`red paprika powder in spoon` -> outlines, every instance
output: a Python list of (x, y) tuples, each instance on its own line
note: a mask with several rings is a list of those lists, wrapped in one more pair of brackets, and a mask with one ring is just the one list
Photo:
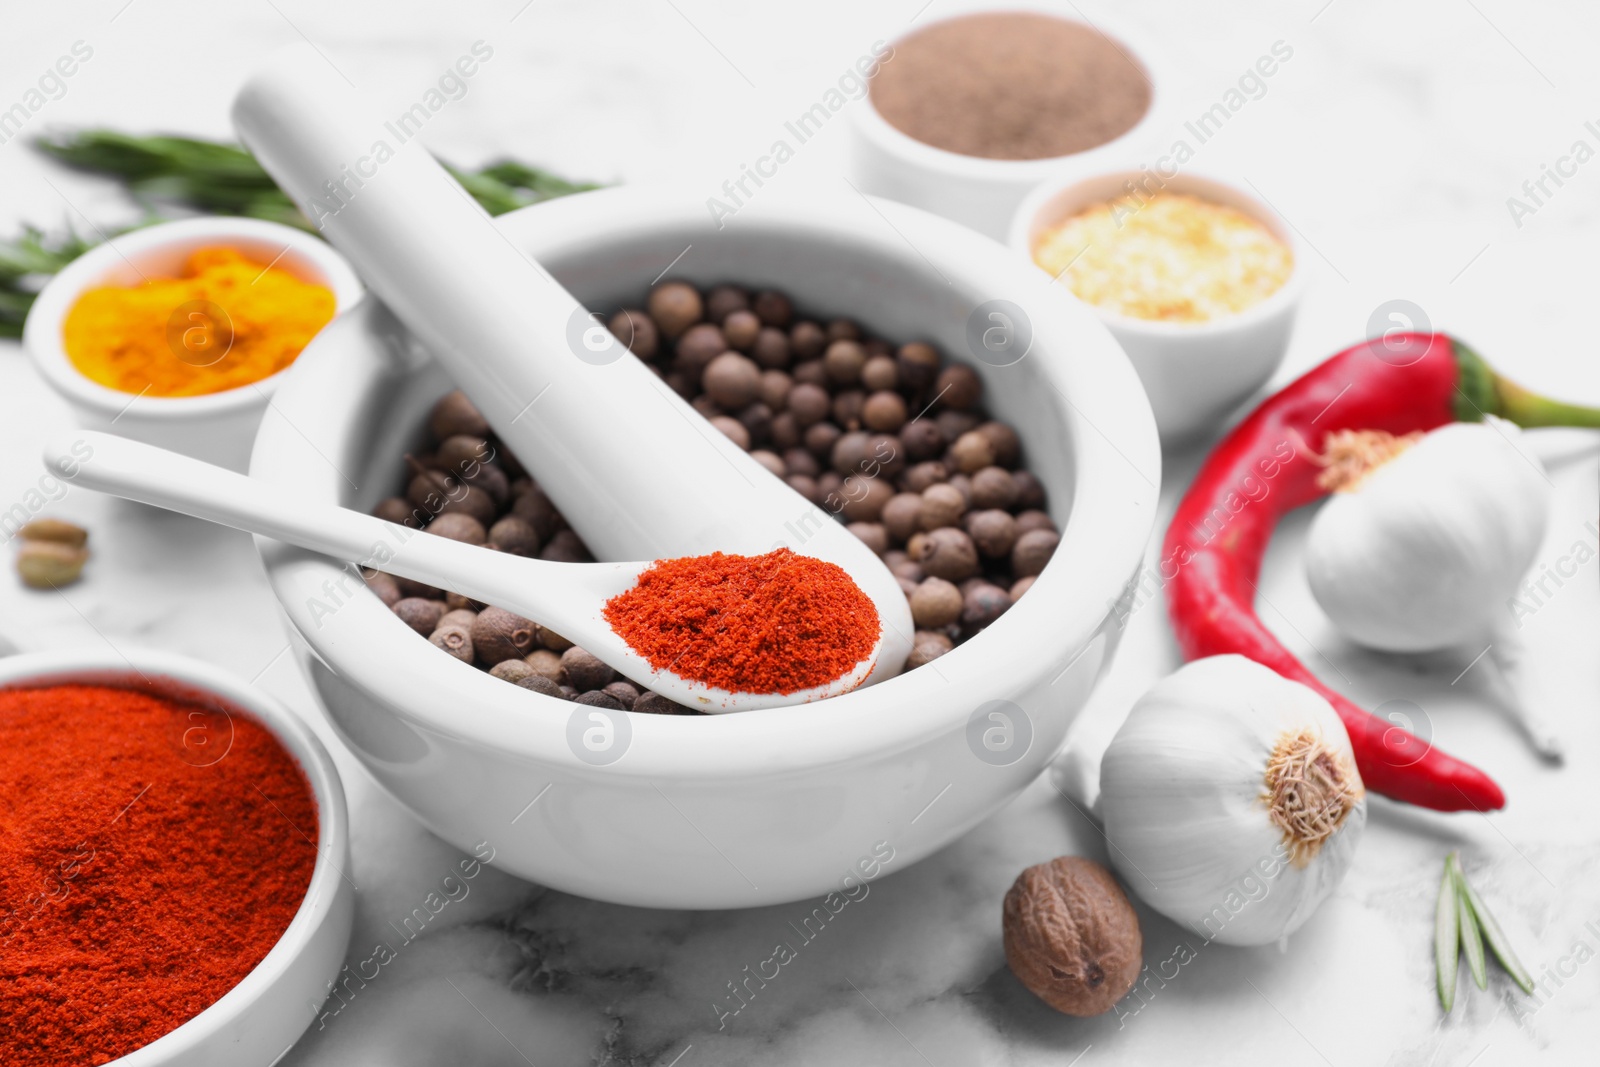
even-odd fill
[(659, 561), (642, 573), (636, 585), (607, 602), (603, 615), (619, 635), (655, 668), (731, 692), (787, 694), (824, 685), (844, 675), (869, 656), (880, 638), (880, 619), (872, 601), (840, 566), (780, 549), (760, 556), (712, 555)]
[(221, 998), (261, 961), (287, 928), (307, 892), (317, 853), (318, 821), (311, 789), (295, 761), (264, 728), (242, 715), (108, 685), (65, 685), (0, 691), (0, 1062), (9, 1067), (107, 1063), (164, 1036)]

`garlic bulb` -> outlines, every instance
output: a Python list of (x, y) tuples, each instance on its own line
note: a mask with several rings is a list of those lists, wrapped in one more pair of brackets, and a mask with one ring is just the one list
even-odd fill
[(1346, 731), (1330, 704), (1312, 690), (1240, 655), (1223, 655), (1194, 661), (1152, 687), (1135, 705), (1102, 758), (1100, 807), (1112, 859), (1125, 883), (1155, 909), (1210, 941), (1236, 945), (1276, 943), (1303, 924), (1343, 878), (1366, 820), (1365, 794)]
[(1494, 423), (1455, 423), (1439, 428), (1334, 492), (1312, 521), (1306, 552), (1306, 566), (1312, 594), (1341, 632), (1362, 645), (1393, 652), (1421, 652), (1491, 639), (1544, 537), (1551, 488), (1538, 461), (1519, 447), (1520, 429), (1497, 419)]

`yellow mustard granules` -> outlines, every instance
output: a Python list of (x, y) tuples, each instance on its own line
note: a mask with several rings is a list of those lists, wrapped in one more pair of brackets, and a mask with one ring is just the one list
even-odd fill
[(1259, 221), (1235, 209), (1185, 194), (1159, 193), (1141, 202), (1128, 198), (1097, 205), (1071, 217), (1043, 234), (1035, 243), (1034, 261), (1061, 279), (1078, 298), (1112, 312), (1139, 319), (1178, 322), (1203, 322), (1237, 313), (1267, 298), (1284, 284), (1294, 268), (1291, 249)]
[(87, 378), (114, 389), (157, 397), (198, 396), (240, 387), (266, 378), (290, 365), (309, 341), (333, 317), (336, 301), (328, 287), (302, 281), (289, 271), (253, 260), (235, 248), (218, 246), (195, 250), (177, 278), (153, 278), (130, 287), (106, 286), (85, 291), (68, 312), (63, 327), (63, 345), (70, 360)]

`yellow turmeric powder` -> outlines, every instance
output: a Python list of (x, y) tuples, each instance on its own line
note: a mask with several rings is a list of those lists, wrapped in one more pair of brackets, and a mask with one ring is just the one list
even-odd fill
[(335, 313), (335, 297), (327, 287), (300, 280), (289, 271), (253, 260), (233, 247), (207, 247), (192, 253), (179, 277), (152, 279), (130, 287), (108, 286), (86, 290), (69, 310), (62, 329), (66, 354), (81, 373), (97, 383), (125, 392), (160, 397), (183, 397), (210, 394), (254, 383), (286, 368)]

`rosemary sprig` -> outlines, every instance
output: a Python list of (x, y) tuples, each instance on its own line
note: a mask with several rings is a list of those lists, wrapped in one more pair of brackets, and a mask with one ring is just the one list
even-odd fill
[(1467, 881), (1456, 851), (1447, 857), (1436, 906), (1435, 925), (1435, 945), (1437, 988), (1441, 1005), (1447, 1014), (1453, 1006), (1460, 953), (1466, 956), (1471, 974), (1480, 989), (1487, 988), (1485, 943), (1505, 971), (1525, 993), (1533, 994), (1534, 982), (1517, 958), (1503, 932), (1480, 897)]
[(20, 337), (24, 320), (38, 290), (40, 278), (54, 274), (93, 245), (73, 232), (49, 237), (36, 228), (26, 227), (20, 236), (8, 241), (0, 241), (0, 337)]
[(1448, 860), (1438, 892), (1435, 920), (1435, 944), (1437, 991), (1442, 1008), (1448, 1014), (1453, 1006), (1457, 983), (1460, 930), (1462, 914), (1458, 902), (1458, 894)]
[[(176, 136), (136, 136), (105, 129), (91, 129), (41, 137), (34, 147), (73, 169), (110, 177), (120, 182), (147, 213), (146, 225), (172, 213), (172, 209), (266, 219), (315, 232), (315, 228), (246, 149), (233, 144)], [(43, 281), (95, 244), (71, 232), (53, 236), (28, 226), (19, 237), (0, 243), (0, 337), (16, 337)], [(492, 216), (542, 201), (599, 187), (591, 183), (573, 182), (545, 170), (507, 159), (472, 172), (445, 166)]]

